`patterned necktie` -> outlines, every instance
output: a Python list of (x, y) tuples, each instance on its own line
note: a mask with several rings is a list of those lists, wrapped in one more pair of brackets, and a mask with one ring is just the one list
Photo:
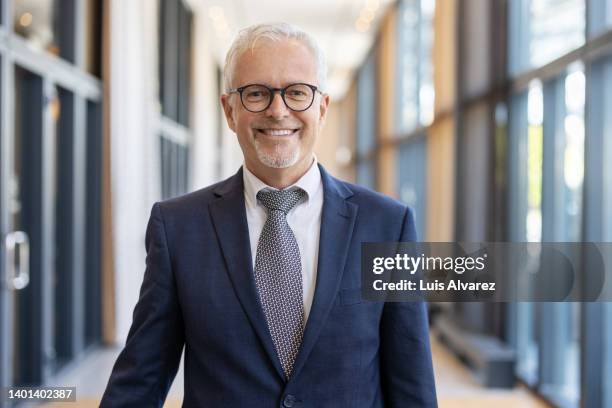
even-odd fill
[(259, 238), (256, 255), (254, 275), (257, 288), (270, 333), (284, 372), (288, 379), (291, 375), (293, 366), (301, 344), (304, 327), (304, 316), (301, 263), (299, 248), (293, 232), (287, 222), (287, 214), (300, 200), (305, 194), (305, 190), (299, 189), (292, 190), (260, 190), (257, 194), (257, 199), (267, 208), (268, 216)]

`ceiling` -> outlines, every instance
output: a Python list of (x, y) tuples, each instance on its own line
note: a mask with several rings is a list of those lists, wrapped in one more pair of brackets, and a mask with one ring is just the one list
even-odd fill
[(189, 0), (190, 5), (207, 18), (210, 23), (206, 29), (211, 38), (215, 38), (213, 53), (220, 65), (232, 40), (240, 29), (253, 24), (267, 22), (285, 22), (297, 25), (314, 37), (326, 53), (328, 65), (328, 93), (335, 99), (340, 99), (349, 87), (354, 69), (360, 65), (369, 49), (375, 35), (377, 26), (386, 9), (392, 4), (394, 0), (309, 0), (305, 1), (257, 0)]

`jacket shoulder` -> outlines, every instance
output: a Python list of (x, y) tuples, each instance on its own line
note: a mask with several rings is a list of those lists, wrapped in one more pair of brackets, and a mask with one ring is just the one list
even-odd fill
[(353, 202), (368, 209), (377, 209), (381, 211), (388, 211), (392, 213), (405, 213), (409, 207), (402, 202), (394, 198), (372, 190), (368, 188), (337, 179), (334, 180), (337, 182), (343, 184), (346, 188), (352, 192), (352, 196), (347, 199)]
[(192, 192), (179, 196), (160, 201), (155, 204), (160, 207), (161, 212), (165, 215), (170, 215), (193, 214), (194, 211), (199, 213), (203, 210), (207, 210), (209, 203), (217, 199), (219, 194), (215, 193), (228, 185), (228, 183), (236, 182), (236, 175), (232, 176), (232, 177)]

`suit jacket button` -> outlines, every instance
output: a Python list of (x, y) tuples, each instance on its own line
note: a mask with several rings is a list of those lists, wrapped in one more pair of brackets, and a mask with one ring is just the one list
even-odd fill
[(295, 396), (294, 396), (290, 394), (286, 395), (283, 401), (284, 408), (285, 407), (290, 408), (294, 406), (296, 401), (296, 400)]

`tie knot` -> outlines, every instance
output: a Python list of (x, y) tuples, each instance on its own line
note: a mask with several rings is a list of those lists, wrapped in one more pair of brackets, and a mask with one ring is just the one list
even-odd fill
[(281, 211), (286, 215), (301, 199), (306, 194), (304, 190), (297, 188), (298, 189), (286, 190), (270, 190), (262, 189), (257, 194), (257, 198), (268, 211), (277, 210)]

